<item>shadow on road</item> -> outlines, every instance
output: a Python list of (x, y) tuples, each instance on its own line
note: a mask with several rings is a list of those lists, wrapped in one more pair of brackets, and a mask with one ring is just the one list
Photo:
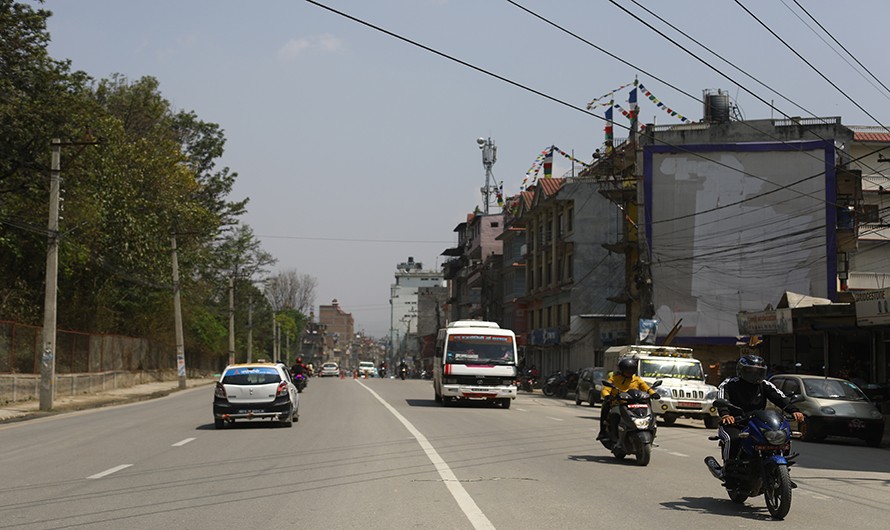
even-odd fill
[(441, 407), (442, 405), (436, 402), (432, 399), (406, 399), (406, 403), (410, 406), (415, 407)]
[[(751, 505), (749, 500), (744, 504), (737, 504), (727, 499), (704, 497), (683, 497), (682, 500), (662, 502), (662, 506), (677, 511), (705, 513), (712, 515), (718, 515), (732, 517), (738, 517), (760, 521), (772, 520), (765, 507), (756, 507)], [(718, 494), (723, 489), (717, 489)]]
[(611, 455), (569, 455), (568, 460), (575, 461), (597, 463), (625, 466), (638, 467), (633, 456), (629, 456), (620, 460)]

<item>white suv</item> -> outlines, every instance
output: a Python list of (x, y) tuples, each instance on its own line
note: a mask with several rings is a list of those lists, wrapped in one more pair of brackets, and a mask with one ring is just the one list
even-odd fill
[(367, 361), (360, 361), (359, 364), (359, 374), (369, 378), (375, 376), (376, 370), (373, 362)]

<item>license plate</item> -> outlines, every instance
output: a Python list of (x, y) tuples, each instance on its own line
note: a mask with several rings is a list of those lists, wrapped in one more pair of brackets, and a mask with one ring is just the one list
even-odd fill
[(851, 430), (855, 430), (864, 429), (866, 426), (864, 422), (858, 419), (855, 419), (851, 421), (850, 420), (849, 427)]
[(255, 410), (243, 409), (238, 411), (239, 414), (254, 414), (262, 412), (263, 411)]
[(700, 403), (695, 402), (681, 401), (679, 401), (677, 406), (681, 408), (695, 408), (697, 409), (701, 407)]

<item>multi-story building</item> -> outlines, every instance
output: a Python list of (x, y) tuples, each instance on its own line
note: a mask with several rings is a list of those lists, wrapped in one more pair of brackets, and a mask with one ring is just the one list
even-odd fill
[(344, 312), (337, 299), (333, 299), (331, 305), (319, 305), (319, 323), (325, 327), (324, 344), (325, 353), (331, 356), (341, 358), (349, 347), (354, 335), (354, 319), (351, 313)]
[(390, 338), (391, 349), (388, 361), (390, 365), (396, 365), (398, 360), (419, 357), (420, 347), (418, 343), (418, 323), (421, 316), (419, 312), (419, 289), (431, 287), (442, 287), (444, 283), (441, 271), (424, 270), (422, 262), (415, 262), (413, 257), (409, 257), (407, 261), (397, 264), (395, 275), (395, 283), (391, 284), (390, 303), (391, 307)]
[(526, 312), (526, 364), (535, 364), (544, 374), (555, 370), (578, 369), (596, 364), (598, 353), (613, 343), (622, 329), (623, 307), (609, 299), (624, 282), (623, 258), (603, 247), (616, 239), (620, 225), (616, 207), (600, 191), (595, 179), (577, 178), (548, 178), (537, 180), (531, 201), (520, 201), (515, 221), (525, 227), (525, 253), (524, 260), (526, 295), (522, 297)]
[(855, 253), (850, 253), (839, 264), (839, 273), (847, 273), (848, 289), (853, 290), (867, 290), (884, 289), (890, 287), (890, 198), (890, 133), (882, 127), (848, 126), (853, 132), (853, 139), (848, 150), (851, 169), (861, 172), (862, 186), (862, 201), (856, 220), (858, 224), (858, 245)]

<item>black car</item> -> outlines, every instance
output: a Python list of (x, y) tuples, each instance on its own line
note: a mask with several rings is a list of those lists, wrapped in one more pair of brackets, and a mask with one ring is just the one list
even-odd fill
[(575, 390), (575, 404), (578, 405), (586, 401), (591, 408), (602, 401), (601, 393), (603, 388), (602, 381), (608, 379), (609, 375), (609, 371), (603, 367), (589, 367), (581, 370), (579, 374), (577, 387)]

